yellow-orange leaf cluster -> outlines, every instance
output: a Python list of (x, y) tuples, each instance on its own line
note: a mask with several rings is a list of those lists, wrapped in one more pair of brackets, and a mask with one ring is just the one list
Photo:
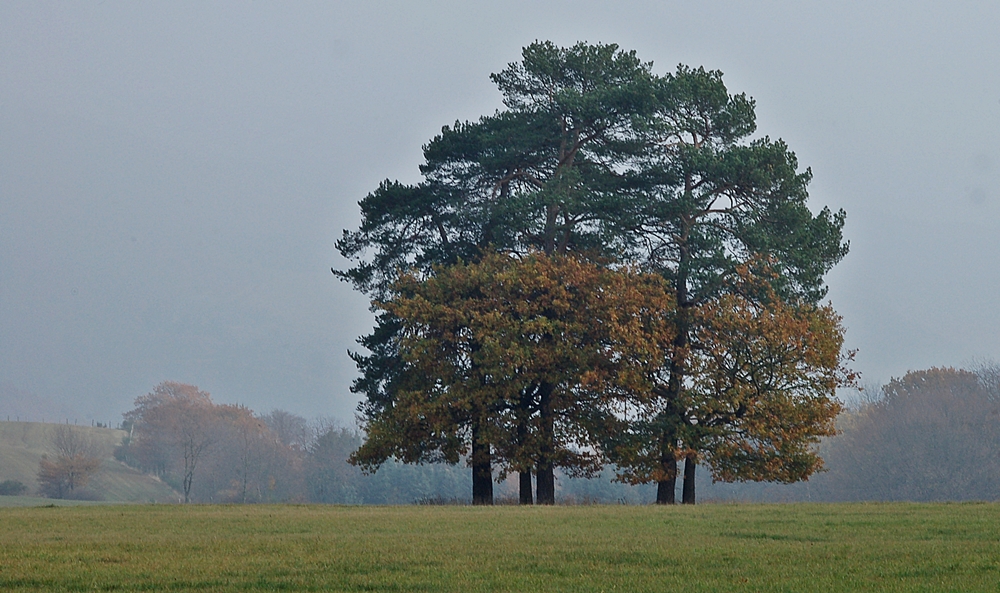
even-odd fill
[[(489, 476), (533, 470), (540, 479), (556, 465), (583, 475), (615, 463), (622, 479), (635, 482), (661, 481), (679, 457), (698, 456), (709, 462), (717, 479), (793, 481), (808, 477), (821, 463), (811, 447), (820, 436), (834, 433), (833, 421), (840, 409), (834, 390), (855, 380), (842, 363), (843, 328), (833, 308), (780, 300), (770, 288), (768, 280), (741, 266), (728, 289), (709, 301), (682, 309), (662, 277), (627, 268), (614, 269), (571, 257), (536, 253), (520, 257), (502, 254), (486, 255), (479, 263), (439, 267), (426, 279), (404, 274), (394, 287), (395, 298), (376, 305), (401, 323), (397, 346), (402, 358), (393, 401), (379, 417), (367, 425), (368, 439), (352, 460), (371, 469), (392, 456), (410, 462), (441, 460), (456, 462), (465, 454)], [(673, 388), (667, 383), (679, 376), (685, 379)]]

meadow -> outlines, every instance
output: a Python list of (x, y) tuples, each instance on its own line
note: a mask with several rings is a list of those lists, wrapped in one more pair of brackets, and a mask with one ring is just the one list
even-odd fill
[(308, 506), (120, 505), (0, 508), (0, 591), (158, 590), (227, 591), (839, 591), (996, 591), (1000, 577), (1000, 505), (989, 503), (960, 504), (810, 504), (764, 505), (711, 504), (692, 507), (614, 506), (498, 507), (435, 506), (380, 507)]

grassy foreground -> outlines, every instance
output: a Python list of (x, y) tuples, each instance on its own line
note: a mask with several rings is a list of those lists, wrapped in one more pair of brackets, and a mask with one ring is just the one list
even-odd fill
[(1000, 580), (1000, 504), (887, 504), (799, 505), (707, 505), (691, 507), (578, 506), (549, 508), (254, 506), (91, 506), (40, 508), (0, 508), (0, 590), (165, 590), (237, 591), (270, 590), (384, 591), (997, 591)]

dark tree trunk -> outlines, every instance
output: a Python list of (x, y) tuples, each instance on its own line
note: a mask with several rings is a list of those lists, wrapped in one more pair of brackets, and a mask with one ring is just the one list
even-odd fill
[[(661, 443), (661, 459), (669, 477), (666, 481), (658, 484), (657, 504), (671, 504), (675, 502), (675, 490), (677, 474), (677, 462), (675, 454), (677, 446), (677, 438), (676, 427), (683, 416), (683, 410), (679, 409), (687, 363), (685, 352), (688, 346), (690, 326), (690, 304), (687, 289), (687, 268), (689, 256), (686, 244), (682, 244), (675, 288), (678, 307), (678, 314), (675, 321), (677, 332), (673, 342), (674, 347), (669, 366), (669, 375), (666, 394), (666, 404), (663, 414), (668, 428), (664, 430)], [(689, 461), (685, 466), (685, 478), (681, 500), (687, 504), (688, 488), (687, 474), (694, 471)], [(686, 227), (681, 241), (686, 243), (688, 230)], [(690, 485), (693, 502), (693, 479)]]
[[(517, 408), (517, 444), (519, 448), (525, 447), (528, 435), (528, 425), (531, 413), (530, 410), (533, 392), (534, 393), (533, 389), (526, 389), (521, 392)], [(533, 505), (531, 470), (527, 469), (519, 472), (519, 504), (524, 505)]]
[(675, 504), (675, 497), (677, 474), (677, 460), (676, 455), (677, 437), (673, 416), (675, 412), (671, 397), (674, 393), (668, 392), (667, 404), (662, 414), (666, 425), (661, 435), (660, 448), (660, 467), (664, 474), (664, 479), (658, 482), (656, 504)]
[(540, 505), (553, 505), (555, 502), (554, 489), (555, 491), (554, 478), (554, 469), (551, 461), (545, 461), (539, 460), (536, 478), (537, 502)]
[(523, 471), (519, 473), (519, 504), (524, 505), (532, 505), (533, 503), (531, 471)]
[(695, 488), (696, 460), (694, 455), (688, 455), (685, 460), (682, 500), (682, 504), (695, 504)]
[(552, 505), (555, 501), (554, 492), (555, 488), (554, 477), (554, 415), (552, 397), (554, 386), (548, 383), (543, 383), (539, 391), (540, 431), (540, 444), (536, 475), (536, 499), (538, 505)]
[[(540, 505), (555, 505), (554, 457), (555, 449), (554, 416), (552, 397), (555, 386), (544, 381), (539, 387), (540, 446), (536, 466), (536, 503)], [(546, 221), (543, 233), (543, 251), (548, 257), (557, 252), (565, 254), (569, 238), (556, 242), (558, 216), (562, 208), (556, 204), (548, 204), (546, 212)], [(566, 145), (564, 137), (560, 151), (560, 162), (565, 161)], [(569, 229), (564, 229), (563, 233), (568, 233)]]
[(474, 505), (493, 505), (493, 486), (490, 445), (481, 441), (478, 423), (473, 425), (472, 432), (472, 492)]
[(656, 504), (675, 504), (675, 497), (677, 473), (677, 462), (671, 451), (670, 456), (663, 460), (667, 476), (664, 480), (658, 482)]

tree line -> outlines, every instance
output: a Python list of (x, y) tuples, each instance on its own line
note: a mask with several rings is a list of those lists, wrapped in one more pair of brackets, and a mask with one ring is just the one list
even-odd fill
[(167, 381), (156, 386), (150, 393), (136, 398), (134, 408), (124, 414), (123, 428), (129, 432), (113, 454), (120, 461), (160, 478), (177, 491), (181, 502), (265, 503), (270, 502), (305, 502), (355, 504), (410, 504), (415, 502), (467, 498), (467, 485), (462, 471), (452, 467), (415, 468), (390, 463), (374, 476), (366, 476), (346, 460), (363, 443), (359, 431), (323, 420), (312, 421), (280, 409), (258, 415), (245, 406), (215, 403), (209, 394), (192, 385)]
[[(327, 421), (314, 421), (280, 410), (258, 415), (241, 406), (217, 404), (195, 386), (166, 382), (138, 399), (123, 425), (130, 431), (114, 454), (120, 460), (159, 476), (183, 495), (193, 502), (300, 502), (362, 504), (467, 503), (471, 500), (470, 470), (465, 463), (409, 465), (390, 460), (368, 475), (347, 461), (365, 444), (365, 434)], [(701, 486), (709, 499), (772, 501), (890, 501), (997, 500), (1000, 488), (1000, 365), (982, 362), (971, 369), (937, 368), (910, 372), (883, 385), (865, 386), (862, 399), (853, 399), (837, 417), (837, 435), (824, 437), (815, 449), (826, 467), (805, 481), (793, 484), (713, 483), (704, 479)], [(102, 456), (77, 427), (58, 425), (53, 434), (53, 453), (39, 463), (39, 494), (55, 498), (92, 498), (101, 495), (85, 489)], [(616, 467), (594, 467), (588, 477), (560, 471), (556, 475), (560, 501), (643, 504), (656, 494), (657, 485), (634, 485), (616, 478)], [(519, 484), (515, 481), (501, 485), (500, 501), (518, 502)], [(26, 495), (28, 487), (10, 480), (0, 485), (0, 495)], [(199, 442), (190, 438), (211, 430)], [(255, 430), (245, 431), (250, 419)]]
[(521, 503), (554, 503), (556, 470), (585, 477), (611, 465), (621, 481), (657, 484), (657, 503), (674, 503), (680, 463), (684, 462), (682, 502), (694, 503), (696, 466), (707, 463), (715, 479), (792, 482), (805, 479), (822, 466), (813, 446), (832, 432), (840, 408), (835, 389), (853, 384), (839, 316), (825, 304), (823, 275), (848, 252), (842, 235), (845, 213), (807, 207), (809, 172), (782, 141), (757, 136), (753, 99), (727, 91), (720, 72), (682, 66), (664, 75), (616, 45), (578, 43), (568, 49), (538, 41), (523, 49), (522, 60), (491, 76), (502, 95), (504, 108), (480, 119), (447, 126), (424, 146), (423, 181), (411, 186), (387, 180), (360, 202), (362, 221), (359, 229), (345, 232), (337, 247), (353, 266), (333, 272), (371, 297), (378, 325), (359, 341), (365, 351), (352, 354), (361, 372), (352, 389), (366, 398), (359, 407), (367, 440), (351, 460), (370, 472), (392, 458), (410, 463), (467, 461), (472, 467), (473, 503), (492, 504), (494, 481), (518, 475)]
[(828, 441), (823, 452), (831, 471), (818, 476), (813, 488), (820, 500), (900, 500), (923, 501), (948, 500), (994, 500), (1000, 497), (1000, 365), (980, 362), (971, 369), (937, 368), (912, 372), (873, 389), (869, 396), (841, 417), (841, 435)]

